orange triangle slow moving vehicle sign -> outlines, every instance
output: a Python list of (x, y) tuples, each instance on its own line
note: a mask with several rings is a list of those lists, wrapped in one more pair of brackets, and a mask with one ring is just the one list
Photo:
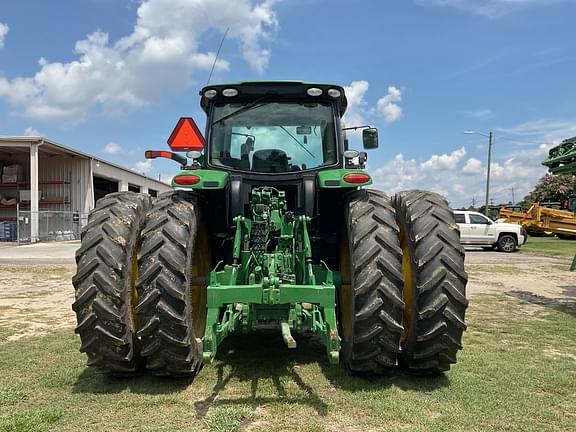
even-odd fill
[(204, 148), (205, 142), (204, 138), (198, 128), (193, 119), (191, 118), (181, 117), (167, 141), (168, 144), (173, 151), (181, 152), (190, 151), (200, 151)]

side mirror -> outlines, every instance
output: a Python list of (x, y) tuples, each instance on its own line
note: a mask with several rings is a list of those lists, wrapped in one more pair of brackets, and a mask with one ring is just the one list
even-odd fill
[(366, 149), (374, 149), (378, 148), (378, 130), (375, 128), (368, 128), (364, 129), (362, 134), (363, 144), (363, 148)]

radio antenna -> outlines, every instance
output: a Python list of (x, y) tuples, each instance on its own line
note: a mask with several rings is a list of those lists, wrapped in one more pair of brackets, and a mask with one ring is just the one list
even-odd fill
[(217, 51), (217, 53), (212, 66), (206, 85), (208, 85), (211, 79), (217, 61), (219, 57), (220, 52), (226, 37), (229, 31), (230, 27), (228, 27), (225, 32), (223, 36)]

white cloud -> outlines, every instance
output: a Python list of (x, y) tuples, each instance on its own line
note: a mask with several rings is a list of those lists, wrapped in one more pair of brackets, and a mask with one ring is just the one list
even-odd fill
[[(97, 31), (76, 42), (74, 52), (78, 58), (68, 63), (52, 62), (40, 58), (38, 72), (31, 77), (0, 78), (0, 98), (6, 99), (18, 113), (30, 118), (81, 121), (93, 107), (97, 107), (111, 113), (139, 108), (190, 85), (196, 77), (206, 78), (216, 54), (201, 50), (200, 43), (203, 35), (211, 29), (222, 33), (229, 27), (228, 43), (237, 43), (243, 58), (259, 74), (267, 67), (271, 51), (264, 46), (278, 25), (273, 7), (274, 0), (237, 0), (233, 2), (226, 0), (143, 0), (137, 9), (137, 20), (132, 33), (114, 42), (110, 41), (107, 33)], [(230, 64), (224, 58), (216, 62), (215, 72), (229, 71)]]
[(421, 164), (422, 168), (433, 170), (450, 170), (455, 168), (462, 158), (466, 153), (464, 146), (459, 149), (455, 150), (449, 154), (433, 155), (428, 160)]
[[(406, 159), (402, 153), (396, 155), (392, 160), (377, 168), (371, 170), (375, 183), (375, 187), (391, 194), (402, 190), (413, 189), (431, 190), (446, 196), (454, 207), (469, 206), (474, 198), (478, 206), (483, 202), (485, 194), (485, 168), (479, 159), (473, 158), (464, 159), (467, 150), (463, 147), (446, 154), (433, 155), (423, 162), (413, 159)], [(514, 155), (491, 164), (491, 180), (490, 195), (495, 203), (506, 203), (511, 200), (511, 189), (514, 188), (515, 200), (520, 200), (533, 188), (540, 176), (546, 173), (546, 169), (541, 165), (551, 145), (544, 144), (527, 149), (523, 148)]]
[(480, 160), (475, 158), (469, 158), (466, 162), (466, 163), (462, 169), (463, 174), (473, 175), (482, 173), (482, 164)]
[(120, 145), (113, 142), (109, 142), (103, 149), (104, 153), (112, 155), (116, 155), (122, 153), (123, 151), (122, 147)]
[(451, 7), (465, 12), (490, 18), (499, 18), (520, 9), (535, 6), (548, 6), (557, 3), (563, 3), (568, 0), (415, 0), (416, 4), (445, 7)]
[(523, 144), (531, 145), (536, 141), (543, 143), (557, 143), (563, 139), (576, 135), (576, 120), (539, 119), (526, 122), (510, 128), (501, 128), (496, 131), (496, 140), (498, 140), (498, 136), (506, 136), (510, 141), (512, 138), (517, 139), (517, 144)]
[(347, 126), (358, 126), (366, 124), (368, 115), (367, 108), (366, 110), (367, 103), (365, 99), (365, 95), (369, 87), (369, 83), (363, 79), (358, 81), (353, 81), (350, 85), (344, 87), (345, 92), (348, 102), (348, 107), (344, 119)]
[[(379, 99), (375, 107), (370, 106), (366, 100), (366, 95), (369, 88), (369, 84), (365, 79), (351, 82), (350, 86), (345, 86), (344, 88), (348, 102), (348, 107), (344, 119), (345, 125), (350, 127), (355, 126), (367, 125), (376, 120), (379, 115), (382, 116), (385, 123), (391, 123), (399, 120), (402, 115), (402, 109), (397, 103), (402, 101), (402, 92), (396, 86), (389, 86), (387, 94)], [(356, 134), (361, 133), (356, 130)], [(348, 133), (354, 133), (352, 130)]]
[(4, 47), (4, 44), (5, 38), (9, 31), (9, 26), (6, 24), (0, 22), (0, 49)]
[(143, 174), (147, 174), (151, 171), (152, 167), (152, 161), (151, 160), (147, 160), (143, 161), (137, 161), (131, 169), (136, 172)]
[(389, 86), (387, 95), (379, 99), (377, 103), (377, 111), (384, 116), (384, 121), (387, 123), (391, 123), (397, 121), (401, 118), (402, 114), (402, 109), (397, 103), (402, 101), (402, 94), (401, 90), (393, 86)]
[(42, 136), (42, 133), (35, 129), (31, 127), (27, 127), (25, 130), (23, 135), (26, 136)]

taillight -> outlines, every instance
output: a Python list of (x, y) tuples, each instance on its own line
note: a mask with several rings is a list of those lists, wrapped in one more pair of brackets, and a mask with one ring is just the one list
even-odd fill
[(201, 178), (195, 175), (179, 175), (174, 177), (173, 181), (178, 185), (187, 186), (194, 185), (200, 182)]
[(366, 183), (370, 181), (370, 176), (366, 174), (362, 173), (350, 173), (345, 175), (344, 175), (343, 179), (346, 183), (355, 184), (361, 184)]

